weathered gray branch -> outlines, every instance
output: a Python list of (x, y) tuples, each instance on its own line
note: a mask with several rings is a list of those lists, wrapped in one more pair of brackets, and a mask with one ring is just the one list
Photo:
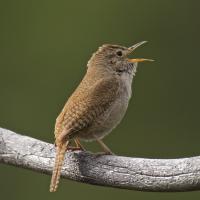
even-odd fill
[[(200, 190), (200, 156), (196, 157), (176, 159), (154, 159), (132, 158), (117, 156), (97, 155), (87, 152), (75, 151), (77, 152), (70, 152), (66, 153), (65, 161), (62, 172), (62, 177), (82, 182), (99, 185), (107, 186), (145, 191), (179, 191)], [(29, 169), (46, 174), (51, 174), (55, 155), (55, 150), (54, 145), (29, 137), (20, 135), (8, 130), (0, 128), (0, 163), (8, 164)]]

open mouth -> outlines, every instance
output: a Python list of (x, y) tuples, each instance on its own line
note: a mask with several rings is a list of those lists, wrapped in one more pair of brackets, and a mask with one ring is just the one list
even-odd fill
[[(140, 42), (128, 48), (128, 54), (132, 53), (135, 49), (147, 42), (148, 41), (144, 41)], [(146, 61), (150, 61), (151, 62), (155, 60), (151, 59), (141, 58), (136, 58), (134, 59), (128, 59), (129, 62), (134, 63), (142, 62)]]

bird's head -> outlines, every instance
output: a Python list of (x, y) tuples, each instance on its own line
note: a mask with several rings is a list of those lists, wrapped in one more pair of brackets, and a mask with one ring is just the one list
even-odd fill
[(138, 62), (150, 61), (154, 61), (150, 59), (139, 58), (131, 59), (127, 57), (138, 47), (147, 42), (145, 41), (142, 42), (138, 43), (130, 47), (124, 47), (119, 45), (105, 44), (100, 47), (99, 48), (92, 56), (88, 63), (88, 68), (95, 66), (101, 70), (105, 70), (106, 69), (109, 71), (120, 74), (126, 73), (130, 74), (134, 74)]

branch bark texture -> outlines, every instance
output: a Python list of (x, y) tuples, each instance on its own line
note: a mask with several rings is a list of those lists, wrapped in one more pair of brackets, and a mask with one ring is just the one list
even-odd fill
[[(200, 190), (200, 156), (196, 157), (173, 159), (157, 159), (135, 158), (106, 155), (97, 155), (87, 152), (78, 151), (74, 152), (69, 152), (66, 153), (64, 165), (62, 169), (62, 177), (65, 178), (81, 182), (98, 185), (129, 189), (145, 191), (183, 191)], [(2, 163), (33, 170), (41, 173), (50, 174), (52, 173), (55, 155), (55, 149), (54, 145), (30, 137), (24, 136), (2, 128), (0, 128), (0, 163)]]

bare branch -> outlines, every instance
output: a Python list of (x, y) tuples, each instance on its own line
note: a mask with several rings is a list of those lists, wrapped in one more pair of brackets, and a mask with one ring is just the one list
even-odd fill
[[(196, 157), (176, 159), (154, 159), (132, 158), (117, 156), (97, 155), (87, 152), (75, 151), (77, 152), (70, 152), (66, 153), (64, 165), (62, 171), (62, 177), (65, 178), (77, 181), (92, 184), (137, 190), (148, 191), (181, 191), (200, 190), (200, 156)], [(28, 169), (47, 174), (51, 174), (55, 155), (55, 150), (54, 145), (29, 137), (20, 135), (8, 130), (0, 128), (0, 163), (8, 164)]]

